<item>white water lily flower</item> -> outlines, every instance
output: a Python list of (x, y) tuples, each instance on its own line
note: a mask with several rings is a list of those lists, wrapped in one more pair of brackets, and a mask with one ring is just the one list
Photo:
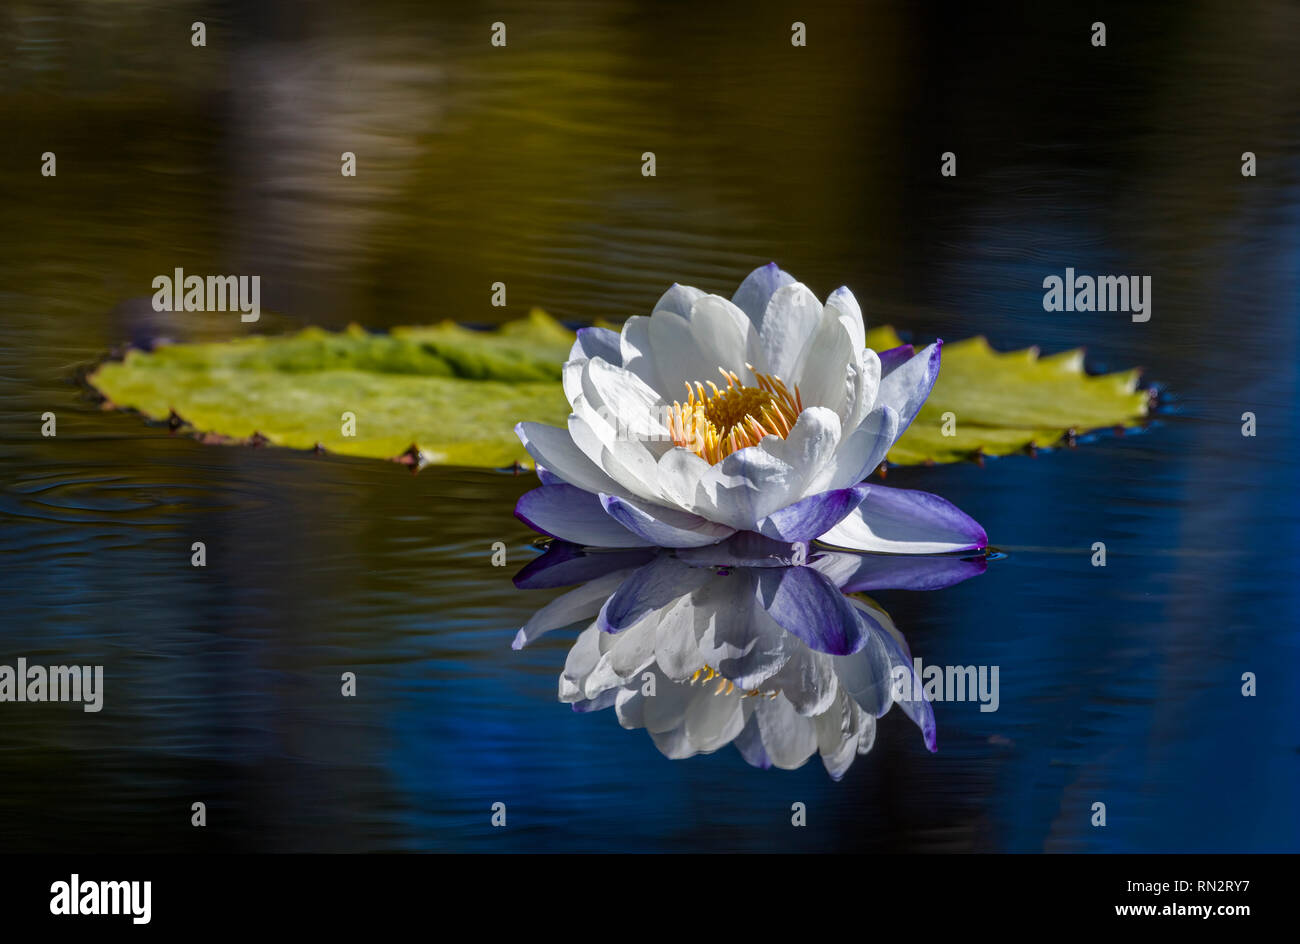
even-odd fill
[[(797, 768), (816, 752), (836, 780), (873, 744), (877, 720), (896, 704), (921, 730), (927, 749), (936, 750), (935, 713), (923, 694), (918, 698), (911, 652), (887, 613), (871, 601), (844, 594), (886, 588), (932, 590), (953, 585), (984, 572), (985, 558), (862, 555), (816, 550), (804, 559), (805, 547), (742, 534), (722, 544), (699, 549), (589, 551), (558, 541), (514, 578), (525, 590), (578, 585), (538, 610), (518, 632), (513, 646), (520, 649), (548, 632), (567, 626), (585, 626), (569, 652), (559, 683), (559, 698), (581, 712), (613, 707), (624, 728), (646, 728), (660, 752), (674, 759), (715, 751), (733, 742), (748, 762), (759, 767)], [(654, 676), (654, 690), (647, 691), (647, 672)]]
[(939, 373), (941, 341), (915, 352), (908, 345), (878, 354), (866, 348), (862, 314), (850, 290), (840, 287), (822, 305), (807, 287), (770, 263), (749, 274), (731, 300), (676, 284), (658, 301), (652, 315), (631, 317), (619, 333), (598, 327), (581, 329), (563, 371), (563, 387), (571, 407), (567, 429), (521, 422), (515, 430), (537, 466), (543, 485), (520, 498), (515, 515), (542, 533), (589, 546), (699, 547), (719, 542), (740, 531), (789, 542), (818, 539), (841, 547), (880, 552), (926, 554), (982, 549), (988, 542), (983, 528), (953, 505), (929, 493), (862, 484), (917, 414)]
[[(649, 665), (638, 677), (612, 686), (594, 700), (578, 702), (572, 695), (561, 700), (573, 701), (577, 710), (587, 711), (613, 703), (620, 725), (627, 729), (645, 728), (661, 754), (673, 760), (714, 752), (732, 743), (751, 766), (762, 768), (798, 769), (817, 753), (833, 779), (840, 780), (857, 756), (868, 753), (874, 744), (877, 718), (859, 706), (833, 676), (806, 681), (795, 694), (800, 698), (817, 700), (815, 707), (802, 713), (789, 698), (790, 690), (765, 689), (745, 692), (704, 665), (684, 681), (671, 680), (656, 663)], [(601, 637), (591, 628), (574, 645), (572, 655), (584, 654)], [(646, 672), (655, 676), (654, 697), (645, 696)], [(567, 683), (574, 686), (585, 679)]]
[[(911, 691), (912, 655), (886, 612), (860, 599), (843, 598), (864, 626), (864, 645), (850, 656), (835, 656), (817, 650), (784, 629), (753, 600), (753, 572), (740, 568), (723, 577), (703, 569), (693, 589), (649, 612), (626, 629), (612, 634), (598, 619), (583, 630), (571, 648), (559, 681), (558, 698), (583, 712), (613, 707), (624, 729), (646, 728), (659, 751), (672, 760), (711, 753), (733, 743), (751, 766), (797, 769), (818, 753), (831, 777), (840, 780), (856, 756), (869, 752), (874, 742), (877, 720), (898, 703), (921, 729), (927, 750), (937, 749), (933, 708), (926, 700), (899, 701), (892, 675), (897, 670), (909, 675), (904, 691)], [(653, 694), (648, 694), (646, 673), (655, 675)]]

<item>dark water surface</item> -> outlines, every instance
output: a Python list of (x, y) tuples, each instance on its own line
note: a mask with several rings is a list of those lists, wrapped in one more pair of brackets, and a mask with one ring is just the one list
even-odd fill
[[(958, 7), (888, 4), (580, 4), (405, 5), (141, 4), (15, 4), (0, 14), (0, 462), (0, 660), (104, 665), (105, 708), (0, 703), (0, 848), (7, 850), (662, 850), (1081, 851), (1298, 850), (1300, 422), (1296, 421), (1300, 239), (1300, 8), (1273, 2), (1185, 4)], [(266, 316), (257, 328), (499, 321), (538, 305), (573, 323), (642, 314), (673, 280), (728, 294), (749, 269), (773, 258), (821, 294), (849, 284), (873, 324), (894, 323), (923, 340), (987, 334), (998, 348), (1087, 346), (1094, 370), (1141, 365), (1168, 395), (1149, 430), (1083, 442), (1075, 449), (972, 465), (890, 471), (889, 484), (937, 491), (974, 516), (1008, 555), (979, 578), (940, 592), (877, 594), (926, 663), (1000, 666), (1000, 710), (937, 704), (938, 754), (897, 711), (881, 719), (876, 747), (835, 784), (815, 760), (796, 772), (752, 770), (734, 750), (673, 762), (607, 713), (577, 714), (554, 699), (571, 632), (511, 652), (512, 634), (548, 595), (515, 591), (509, 577), (536, 553), (511, 508), (533, 477), (443, 467), (412, 474), (386, 463), (197, 444), (85, 400), (74, 373), (132, 331), (120, 305), (172, 270), (261, 273)], [(1065, 270), (1152, 276), (1154, 317), (1043, 311), (1041, 279)], [(207, 314), (168, 326), (181, 336), (224, 337), (247, 329), (233, 315)], [(189, 46), (189, 23), (208, 21), (208, 47)], [(358, 673), (358, 698), (338, 696), (343, 671)], [(939, 177), (939, 154), (957, 153), (958, 177)], [(357, 178), (338, 175), (343, 150), (358, 153)], [(1090, 22), (1108, 24), (1107, 48), (1088, 44)], [(41, 152), (57, 152), (58, 177), (39, 176)], [(494, 281), (508, 283), (509, 308), (489, 306)], [(790, 47), (794, 18), (807, 22), (809, 46)], [(208, 803), (208, 828), (188, 825), (194, 801)], [(190, 567), (191, 542), (207, 542), (207, 568)], [(43, 412), (57, 412), (58, 438), (40, 437)], [(507, 48), (487, 43), (495, 20), (508, 24)], [(510, 567), (490, 566), (494, 541), (509, 546)], [(807, 828), (789, 826), (793, 802), (808, 804)], [(496, 801), (509, 807), (508, 828), (488, 825)], [(1258, 155), (1258, 177), (1240, 175), (1245, 150)], [(1108, 566), (1090, 566), (1093, 542), (1106, 542)], [(1258, 696), (1242, 697), (1242, 673), (1257, 673)], [(1106, 803), (1107, 827), (1089, 825), (1093, 803)], [(640, 175), (645, 150), (656, 152), (657, 177)], [(1257, 415), (1258, 436), (1240, 435), (1244, 411)]]

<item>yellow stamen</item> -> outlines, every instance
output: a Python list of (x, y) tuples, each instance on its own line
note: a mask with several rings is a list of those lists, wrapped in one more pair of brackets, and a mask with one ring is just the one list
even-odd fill
[(722, 677), (721, 673), (708, 664), (704, 664), (691, 675), (688, 684), (693, 686), (700, 682), (707, 684), (716, 678), (717, 684), (712, 691), (714, 696), (723, 695), (730, 696), (740, 691), (740, 698), (763, 697), (773, 699), (779, 694), (779, 690), (762, 690), (758, 688), (753, 688), (746, 691), (737, 689), (734, 681)]
[(703, 383), (685, 383), (688, 395), (685, 402), (675, 402), (670, 410), (667, 426), (674, 443), (689, 449), (713, 465), (733, 452), (756, 444), (767, 435), (788, 436), (803, 409), (801, 396), (797, 386), (792, 393), (780, 378), (754, 371), (752, 365), (746, 365), (756, 378), (757, 386), (744, 386), (736, 372), (718, 368), (728, 385), (723, 390), (711, 381), (707, 381), (710, 392), (706, 393)]

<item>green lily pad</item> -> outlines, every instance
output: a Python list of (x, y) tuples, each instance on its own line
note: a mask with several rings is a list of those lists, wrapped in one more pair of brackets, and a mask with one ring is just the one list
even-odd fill
[[(500, 468), (528, 458), (512, 431), (515, 422), (524, 417), (562, 425), (569, 410), (560, 385), (561, 367), (573, 342), (573, 333), (539, 310), (493, 331), (476, 331), (453, 323), (396, 329), (388, 334), (373, 334), (354, 326), (336, 334), (312, 327), (287, 337), (254, 336), (225, 342), (166, 345), (148, 353), (133, 349), (121, 362), (104, 362), (87, 380), (114, 406), (130, 408), (159, 420), (174, 416), (211, 439), (247, 441), (260, 437), (276, 445), (374, 458), (397, 458), (415, 445), (419, 462)], [(354, 427), (345, 427), (345, 412), (354, 415)]]
[[(314, 327), (286, 337), (250, 337), (224, 342), (167, 345), (150, 352), (131, 350), (123, 360), (104, 362), (87, 379), (111, 405), (190, 426), (207, 440), (261, 441), (300, 450), (320, 447), (339, 454), (465, 466), (498, 467), (530, 462), (512, 431), (519, 419), (563, 425), (569, 409), (560, 385), (561, 366), (573, 341), (573, 333), (538, 309), (492, 331), (473, 330), (450, 322), (373, 334), (354, 326), (334, 334)], [(895, 463), (946, 462), (1055, 444), (1067, 432), (1136, 423), (1147, 411), (1147, 396), (1136, 388), (1135, 370), (1095, 377), (1085, 374), (1079, 350), (1041, 359), (1034, 350), (997, 354), (981, 337), (945, 346), (940, 377), (928, 402), (888, 458)], [(881, 350), (902, 343), (890, 327), (870, 331), (867, 344)], [(944, 413), (954, 414), (956, 435), (944, 436)]]
[[(1084, 353), (1080, 348), (1042, 358), (1036, 348), (997, 353), (983, 335), (943, 345), (940, 374), (922, 409), (889, 454), (889, 461), (900, 465), (949, 462), (1051, 447), (1070, 437), (1096, 429), (1136, 426), (1149, 411), (1149, 393), (1137, 388), (1140, 372), (1136, 369), (1091, 376), (1084, 370)], [(867, 346), (883, 351), (903, 343), (891, 326), (868, 331)]]

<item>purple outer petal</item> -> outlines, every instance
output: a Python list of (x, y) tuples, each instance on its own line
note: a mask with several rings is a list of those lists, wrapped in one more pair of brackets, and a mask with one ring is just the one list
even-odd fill
[(540, 533), (582, 545), (625, 548), (654, 544), (630, 532), (606, 514), (598, 496), (571, 485), (548, 485), (531, 490), (520, 497), (514, 513), (517, 518)]
[(842, 687), (863, 710), (878, 718), (887, 712), (892, 704), (891, 652), (886, 647), (882, 637), (890, 635), (872, 617), (855, 607), (865, 639), (862, 648), (851, 656), (835, 660), (835, 671)]
[(621, 340), (619, 333), (606, 328), (596, 327), (579, 328), (576, 334), (576, 346), (586, 358), (598, 357), (615, 366), (622, 366)]
[(824, 576), (811, 568), (799, 566), (783, 569), (760, 569), (756, 571), (757, 581), (756, 594), (758, 602), (776, 622), (815, 650), (833, 655), (849, 655), (859, 650), (867, 638), (855, 607)]
[(541, 483), (543, 486), (554, 485), (564, 485), (568, 484), (563, 479), (551, 472), (543, 466), (535, 463), (535, 470)]
[(977, 522), (947, 500), (928, 492), (873, 485), (864, 500), (835, 528), (820, 538), (825, 544), (870, 552), (909, 553), (908, 544), (914, 546), (910, 553), (927, 554), (983, 550), (987, 545), (987, 534)]
[(889, 589), (898, 589), (924, 591), (943, 589), (984, 573), (988, 563), (982, 558), (862, 555), (857, 569), (840, 586), (841, 592), (850, 593)]
[(905, 344), (883, 351), (877, 352), (880, 361), (882, 378), (890, 373), (913, 356), (915, 352), (913, 345), (909, 344)]
[(661, 557), (632, 573), (605, 602), (597, 618), (597, 625), (602, 632), (618, 633), (634, 625), (651, 612), (690, 592), (713, 575), (707, 570), (692, 568), (688, 565), (671, 557)]
[(855, 509), (866, 497), (872, 486), (860, 484), (847, 488), (828, 491), (807, 497), (772, 514), (757, 522), (756, 530), (766, 537), (786, 542), (811, 541), (830, 529)]
[(877, 401), (893, 406), (898, 414), (899, 424), (897, 436), (901, 436), (913, 420), (928, 397), (940, 370), (943, 340), (937, 339), (934, 343), (921, 351), (897, 364), (886, 374), (883, 369)]
[(613, 495), (601, 494), (600, 499), (607, 514), (630, 532), (640, 537), (644, 542), (661, 547), (674, 548), (697, 547), (718, 543), (731, 535), (733, 530), (684, 511), (653, 506), (653, 514), (638, 505)]
[[(921, 728), (925, 745), (930, 752), (937, 752), (937, 729), (932, 705), (925, 697), (923, 693), (918, 701), (908, 698), (894, 702)], [(880, 636), (890, 657), (891, 665), (891, 682), (893, 668), (906, 667), (907, 677), (905, 692), (910, 696), (913, 687), (922, 688), (918, 680), (914, 681), (916, 677), (912, 660), (890, 633), (881, 631)]]
[(732, 297), (733, 303), (745, 313), (756, 328), (760, 325), (770, 299), (778, 288), (795, 283), (794, 277), (783, 271), (775, 263), (771, 262), (752, 271), (742, 282)]
[(654, 548), (640, 548), (628, 550), (610, 550), (591, 553), (581, 546), (558, 539), (541, 555), (524, 566), (512, 579), (518, 589), (542, 589), (578, 585), (619, 570), (649, 562), (660, 552)]

